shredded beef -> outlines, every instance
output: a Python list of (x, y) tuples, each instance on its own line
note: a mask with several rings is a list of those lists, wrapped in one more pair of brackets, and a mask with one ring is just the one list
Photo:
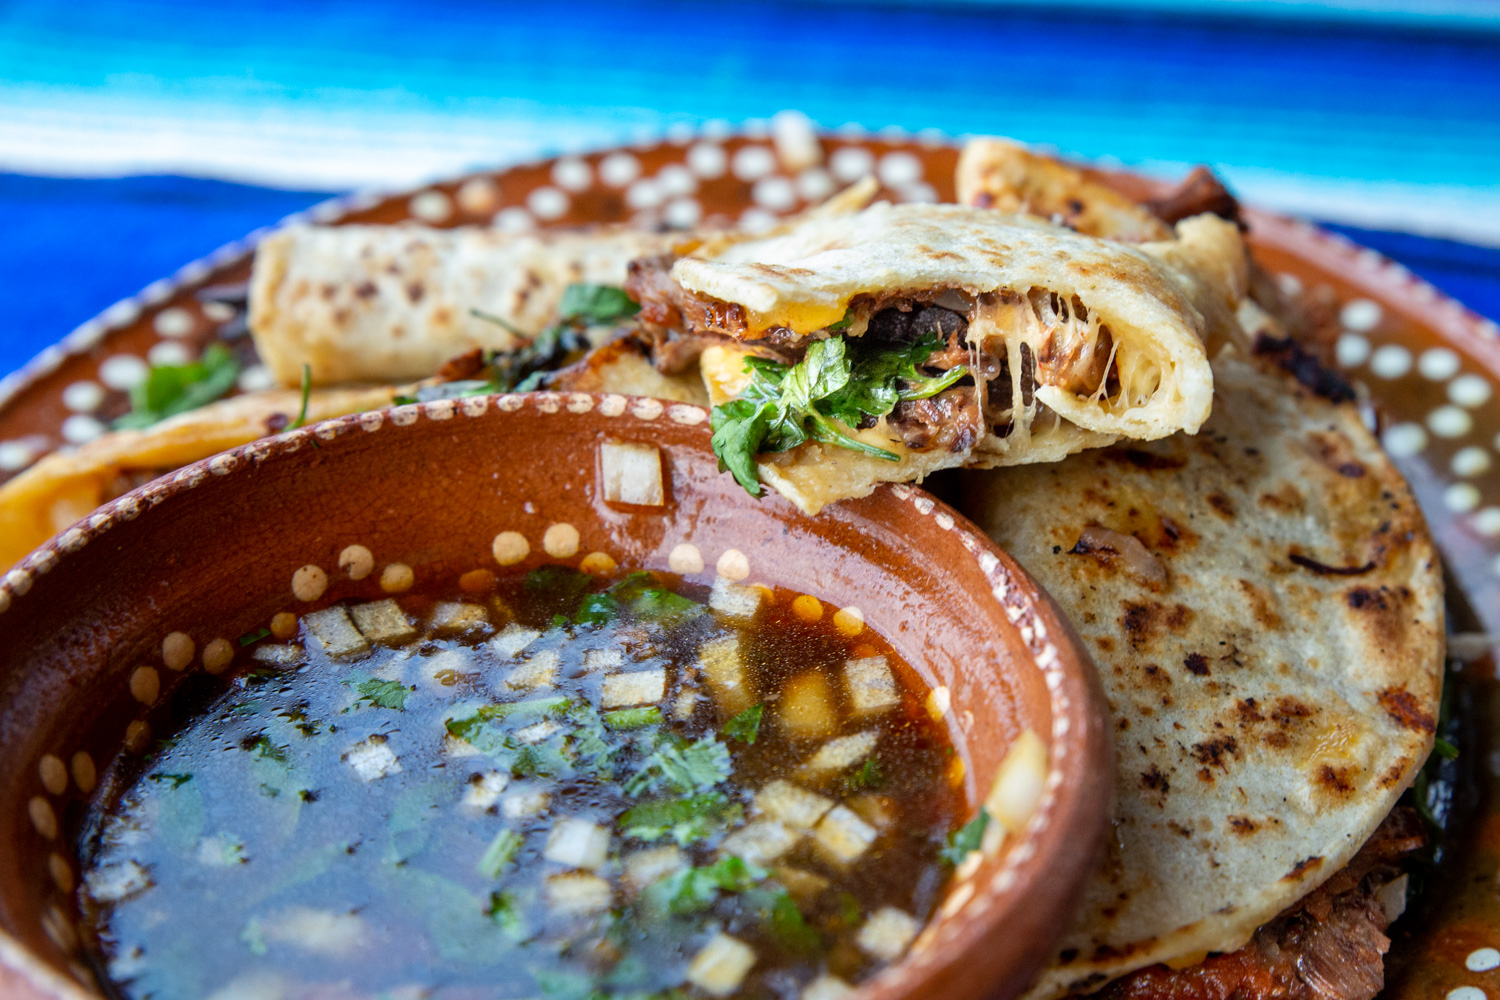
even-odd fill
[(671, 278), (670, 271), (677, 258), (669, 253), (632, 260), (628, 266), (625, 288), (628, 295), (641, 305), (640, 320), (648, 326), (665, 329), (683, 327), (699, 334), (718, 334), (742, 338), (748, 331), (745, 311), (742, 305), (701, 298), (684, 290)]
[(939, 306), (904, 304), (883, 309), (871, 316), (865, 335), (879, 341), (904, 344), (913, 342), (925, 335), (936, 334), (951, 342), (955, 337), (961, 343), (969, 325), (967, 319), (959, 313)]
[(888, 425), (899, 434), (907, 447), (917, 450), (943, 448), (955, 453), (974, 447), (984, 432), (973, 386), (962, 386), (948, 389), (931, 398), (898, 402), (887, 418)]
[(1164, 965), (1151, 966), (1114, 981), (1092, 996), (1101, 1000), (1371, 1000), (1384, 986), (1383, 957), (1391, 943), (1384, 933), (1389, 922), (1378, 891), (1400, 873), (1396, 862), (1425, 843), (1420, 821), (1410, 809), (1398, 806), (1348, 865), (1287, 911), (1259, 929), (1250, 943), (1238, 951), (1212, 956), (1194, 966), (1176, 971)]
[(1216, 176), (1207, 167), (1199, 166), (1192, 171), (1175, 190), (1160, 198), (1145, 201), (1142, 205), (1170, 226), (1183, 219), (1205, 213), (1211, 213), (1245, 228), (1237, 200)]
[(1355, 400), (1355, 393), (1349, 382), (1335, 370), (1327, 365), (1312, 351), (1291, 337), (1277, 338), (1262, 334), (1255, 339), (1254, 354), (1272, 359), (1314, 393), (1333, 402), (1345, 402)]

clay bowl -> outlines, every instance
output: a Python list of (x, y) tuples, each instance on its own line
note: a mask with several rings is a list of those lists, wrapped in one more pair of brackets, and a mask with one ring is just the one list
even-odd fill
[[(91, 995), (97, 987), (77, 945), (74, 840), (91, 791), (116, 755), (144, 750), (179, 685), (223, 682), (202, 675), (204, 649), (215, 637), (237, 637), (286, 607), (310, 609), (343, 597), (380, 597), (385, 566), (397, 561), (412, 568), (418, 587), (473, 571), (612, 559), (624, 568), (670, 569), (704, 584), (715, 576), (794, 587), (858, 615), (951, 700), (946, 722), (967, 767), (968, 796), (977, 810), (1011, 741), (1028, 728), (1047, 743), (1049, 764), (1040, 803), (1024, 832), (955, 882), (926, 935), (905, 959), (864, 986), (866, 999), (1008, 997), (1022, 990), (1069, 919), (1104, 835), (1113, 762), (1101, 696), (1091, 663), (1055, 605), (1013, 561), (948, 508), (917, 489), (895, 486), (808, 518), (778, 497), (753, 500), (717, 469), (703, 409), (624, 397), (542, 393), (415, 404), (343, 418), (226, 452), (127, 494), (54, 540), (0, 583), (0, 786), (0, 995), (54, 999)], [(661, 505), (632, 505), (609, 500), (602, 443), (639, 441), (659, 449), (664, 495)], [(329, 583), (321, 598), (298, 604), (293, 574), (308, 564), (323, 568)], [(342, 550), (356, 543), (375, 553), (374, 571), (357, 581), (339, 564)], [(164, 638), (179, 630), (195, 641), (191, 663), (163, 652)]]

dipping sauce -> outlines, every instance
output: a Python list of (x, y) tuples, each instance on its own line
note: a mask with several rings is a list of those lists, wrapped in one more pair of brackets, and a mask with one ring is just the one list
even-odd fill
[[(960, 763), (917, 675), (859, 621), (807, 596), (718, 582), (712, 591), (649, 572), (595, 578), (561, 566), (500, 579), (489, 594), (433, 593), (331, 605), (303, 614), (290, 641), (252, 634), (254, 668), (235, 674), (184, 714), (158, 752), (118, 763), (79, 846), (85, 876), (80, 899), (103, 975), (126, 997), (158, 1000), (340, 998), (804, 997), (828, 1000), (905, 954), (953, 875), (950, 840), (967, 813)], [(290, 619), (278, 615), (277, 634), (291, 636)]]

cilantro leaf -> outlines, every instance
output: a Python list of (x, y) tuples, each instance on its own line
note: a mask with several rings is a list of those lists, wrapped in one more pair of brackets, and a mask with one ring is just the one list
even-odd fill
[(811, 956), (821, 953), (823, 946), (822, 936), (816, 928), (810, 925), (789, 892), (782, 890), (775, 895), (770, 908), (769, 923), (772, 933), (785, 950), (804, 956)]
[(529, 934), (521, 915), (519, 906), (512, 893), (500, 891), (492, 891), (485, 913), (508, 937), (517, 942), (527, 939)]
[(641, 307), (629, 297), (622, 288), (606, 285), (574, 283), (565, 288), (558, 310), (559, 318), (564, 321), (577, 318), (581, 318), (593, 323), (607, 323), (635, 315)]
[(165, 773), (159, 772), (148, 775), (149, 780), (160, 782), (169, 782), (174, 790), (179, 788), (184, 784), (192, 779), (193, 775), (189, 773), (175, 774), (177, 773)]
[(309, 364), (304, 363), (302, 367), (300, 404), (298, 414), (294, 421), (288, 425), (288, 429), (296, 429), (301, 427), (306, 423), (311, 389), (311, 372)]
[(676, 872), (660, 883), (655, 891), (669, 912), (680, 915), (700, 912), (711, 907), (721, 891), (735, 893), (746, 891), (768, 875), (766, 871), (735, 856), (729, 855), (708, 866), (686, 868)]
[(659, 748), (644, 761), (638, 771), (626, 782), (625, 791), (632, 796), (663, 790), (669, 790), (684, 795), (706, 792), (729, 777), (731, 765), (728, 749), (713, 736), (706, 736), (685, 746), (668, 744)]
[(756, 741), (765, 706), (761, 703), (745, 710), (735, 716), (724, 725), (722, 732), (726, 737), (753, 745)]
[(486, 878), (497, 879), (513, 861), (524, 842), (524, 837), (514, 830), (502, 829), (493, 839), (480, 858), (476, 866), (477, 873)]
[(261, 628), (243, 635), (239, 637), (238, 641), (239, 647), (245, 647), (253, 644), (271, 635), (271, 631), (266, 628)]
[(404, 709), (405, 701), (412, 691), (398, 681), (390, 680), (381, 680), (372, 678), (359, 684), (356, 689), (361, 697), (359, 701), (366, 701), (373, 706), (400, 711)]
[(1456, 759), (1459, 755), (1458, 748), (1451, 742), (1441, 737), (1437, 737), (1434, 741), (1434, 753), (1441, 758), (1448, 760)]
[(767, 358), (746, 357), (745, 370), (752, 377), (735, 399), (715, 407), (711, 415), (712, 445), (722, 471), (728, 471), (753, 496), (762, 495), (755, 456), (790, 450), (811, 439), (889, 461), (899, 461), (899, 455), (856, 439), (848, 432), (889, 414), (899, 401), (927, 398), (946, 389), (968, 374), (968, 367), (961, 364), (938, 376), (924, 375), (919, 368), (944, 341), (937, 335), (926, 335), (909, 344), (878, 343), (839, 335), (812, 342), (801, 361), (789, 367)]
[(730, 802), (722, 792), (711, 793), (683, 798), (666, 798), (649, 801), (633, 807), (621, 816), (619, 822), (623, 835), (652, 843), (670, 835), (678, 845), (684, 846), (707, 839), (715, 833), (742, 818), (744, 810), (742, 804)]
[(579, 609), (572, 619), (573, 624), (580, 625), (591, 624), (595, 625), (607, 623), (617, 617), (620, 611), (620, 603), (613, 595), (606, 593), (596, 593), (585, 596)]
[(962, 863), (972, 851), (978, 850), (991, 819), (987, 811), (981, 808), (977, 815), (957, 831), (949, 835), (947, 843), (940, 853), (941, 857), (950, 864), (956, 866)]
[(660, 710), (656, 705), (610, 711), (603, 715), (603, 723), (611, 729), (621, 730), (638, 729), (660, 724), (664, 721)]
[(117, 429), (142, 428), (174, 415), (196, 409), (225, 395), (234, 388), (241, 366), (228, 348), (216, 343), (208, 346), (198, 361), (182, 365), (157, 365), (151, 367), (146, 378), (130, 390), (131, 411), (116, 420), (114, 425)]
[(884, 776), (878, 761), (874, 758), (867, 758), (857, 770), (845, 777), (844, 782), (844, 788), (847, 793), (852, 793), (867, 789), (878, 788), (883, 782)]

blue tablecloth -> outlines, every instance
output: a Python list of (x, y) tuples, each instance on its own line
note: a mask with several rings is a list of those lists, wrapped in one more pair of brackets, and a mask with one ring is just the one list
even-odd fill
[(1215, 165), (1249, 201), (1339, 223), (1349, 236), (1388, 254), (1482, 313), (1500, 319), (1500, 91), (1500, 7), (1482, 0), (1370, 0), (1361, 16), (1358, 0), (1145, 0), (1122, 6), (1087, 0), (1023, 7), (981, 2), (926, 4), (728, 0), (721, 2), (574, 0), (566, 6), (451, 0), (381, 0), (313, 5), (274, 0), (223, 5), (182, 0), (15, 0), (0, 6), (0, 365), (9, 370), (105, 306), (220, 245), (338, 191), (371, 184), (396, 185), (569, 148), (606, 145), (715, 120), (733, 122), (798, 107), (820, 124), (1003, 134), (1172, 174), (1197, 161)]

